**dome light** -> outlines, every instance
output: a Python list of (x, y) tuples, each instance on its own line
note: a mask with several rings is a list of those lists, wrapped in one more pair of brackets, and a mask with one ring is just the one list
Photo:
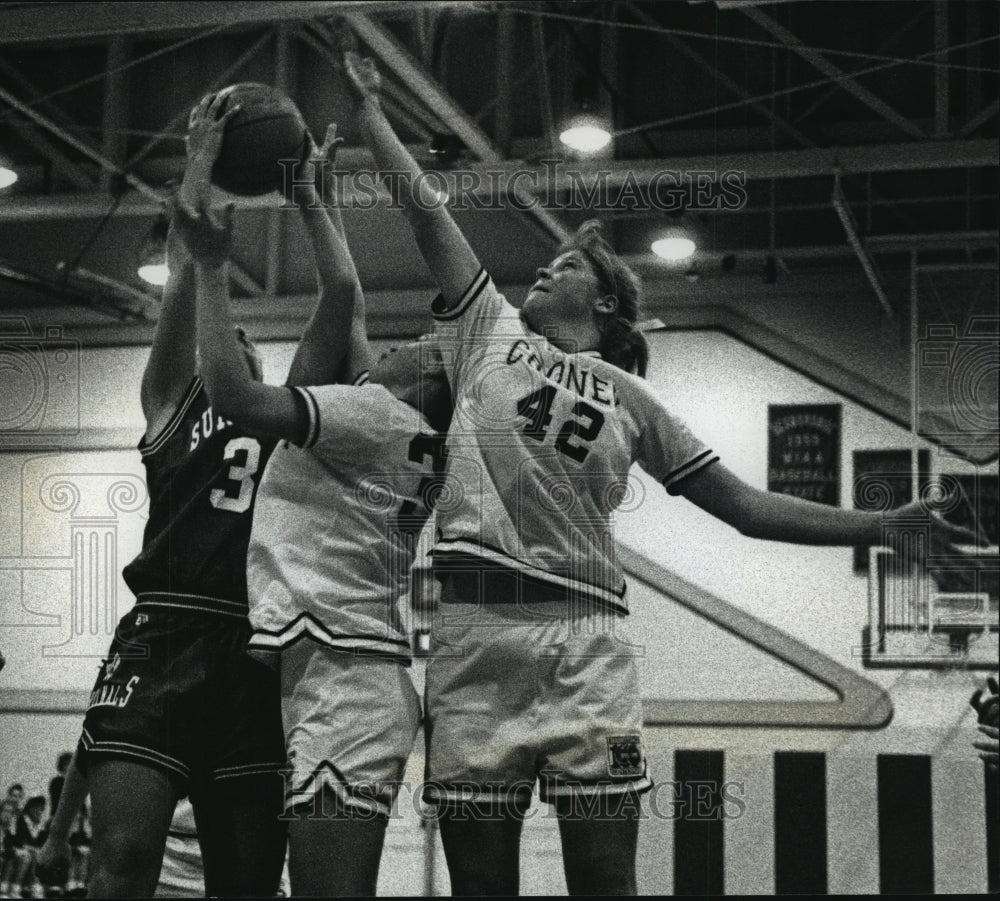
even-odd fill
[(7, 188), (17, 182), (18, 178), (17, 172), (4, 164), (0, 163), (0, 190)]
[(148, 283), (154, 286), (161, 287), (167, 283), (170, 274), (166, 262), (155, 263), (151, 262), (142, 265), (138, 267), (138, 276)]
[(653, 241), (651, 247), (652, 252), (663, 259), (673, 262), (685, 260), (691, 257), (696, 252), (696, 245), (694, 241), (686, 236), (672, 235)]
[(566, 129), (560, 133), (560, 139), (564, 145), (577, 152), (586, 154), (595, 153), (601, 150), (611, 142), (611, 134), (596, 117), (588, 116), (574, 118)]

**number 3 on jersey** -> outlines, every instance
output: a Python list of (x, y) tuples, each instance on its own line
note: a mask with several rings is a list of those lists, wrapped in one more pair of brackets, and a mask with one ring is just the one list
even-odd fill
[[(260, 457), (260, 444), (256, 439), (245, 437), (231, 439), (226, 445), (224, 451), (224, 462), (233, 462), (226, 474), (224, 483), (226, 487), (214, 488), (210, 495), (210, 503), (218, 509), (236, 513), (246, 512), (252, 504), (255, 488), (254, 478), (258, 469)], [(243, 462), (235, 462), (240, 458)]]

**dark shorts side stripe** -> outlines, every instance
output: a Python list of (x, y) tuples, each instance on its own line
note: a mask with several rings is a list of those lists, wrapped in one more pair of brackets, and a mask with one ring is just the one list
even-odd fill
[(774, 865), (776, 894), (827, 894), (827, 829), (826, 762), (824, 753), (804, 752), (776, 752), (774, 756)]

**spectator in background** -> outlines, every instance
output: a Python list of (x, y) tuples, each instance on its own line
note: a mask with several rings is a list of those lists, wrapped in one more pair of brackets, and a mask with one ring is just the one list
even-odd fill
[(19, 813), (23, 804), (25, 791), (23, 785), (19, 783), (15, 783), (10, 786), (7, 791), (6, 800), (12, 800), (15, 804)]
[(996, 772), (1000, 766), (1000, 685), (995, 677), (988, 677), (987, 686), (976, 691), (970, 702), (978, 715), (978, 731), (986, 737), (973, 742), (973, 746), (979, 751), (979, 755), (989, 770)]
[(67, 751), (60, 754), (56, 762), (57, 774), (50, 782), (48, 790), (49, 794), (49, 804), (50, 818), (54, 816), (59, 803), (67, 771), (73, 759), (73, 751)]
[(26, 892), (28, 897), (39, 898), (45, 897), (44, 890), (36, 875), (36, 864), (38, 853), (46, 838), (44, 819), (46, 807), (46, 798), (40, 795), (28, 799), (18, 820), (14, 840), (14, 849), (18, 865), (12, 877), (9, 892), (9, 897), (23, 897)]
[(70, 867), (65, 889), (66, 897), (86, 897), (86, 888), (90, 855), (91, 833), (89, 811), (86, 805), (82, 805), (75, 818), (69, 840), (71, 851)]
[(8, 797), (0, 805), (0, 898), (7, 898), (12, 897), (11, 891), (14, 878), (19, 872), (19, 862), (15, 850), (15, 834), (19, 812), (18, 805), (12, 798)]

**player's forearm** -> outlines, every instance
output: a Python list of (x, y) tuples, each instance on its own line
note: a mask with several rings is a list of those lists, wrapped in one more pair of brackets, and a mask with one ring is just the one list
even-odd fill
[(143, 407), (148, 418), (156, 405), (174, 400), (189, 382), (194, 372), (195, 354), (194, 296), (195, 292), (194, 266), (185, 254), (176, 254), (168, 257), (168, 263), (173, 267), (163, 293), (160, 313), (141, 385), (141, 398)]
[(215, 163), (215, 158), (210, 154), (195, 152), (194, 156), (188, 159), (177, 196), (178, 203), (189, 210), (195, 210), (203, 206), (208, 206), (211, 195), (211, 173)]
[(58, 841), (64, 841), (68, 839), (75, 819), (89, 792), (88, 782), (77, 766), (77, 755), (75, 751), (73, 759), (67, 771), (57, 807), (49, 825), (49, 836)]
[(884, 518), (882, 514), (837, 508), (777, 493), (759, 491), (755, 503), (746, 505), (737, 528), (748, 537), (806, 545), (871, 545), (880, 543)]
[[(319, 282), (319, 300), (301, 339), (291, 366), (286, 385), (301, 385), (335, 383), (344, 379), (344, 364), (352, 345), (353, 335), (357, 334), (356, 324), (360, 322), (361, 335), (365, 333), (365, 314), (364, 299), (357, 272), (342, 230), (337, 229), (325, 210), (317, 204), (299, 208), (313, 247)], [(317, 200), (316, 192), (310, 188), (308, 195)]]
[(228, 284), (225, 266), (213, 266), (199, 263), (195, 266), (197, 294), (197, 336), (201, 374), (205, 387), (216, 413), (244, 423), (248, 411), (252, 408), (252, 387), (254, 383), (230, 318)]
[(376, 164), (385, 179), (388, 173), (399, 182), (390, 185), (390, 190), (397, 190), (404, 213), (411, 225), (421, 253), (445, 299), (449, 305), (457, 302), (481, 268), (481, 264), (452, 218), (441, 197), (425, 178), (419, 165), (399, 139), (386, 118), (376, 98), (368, 97), (358, 105), (362, 133), (375, 158)]
[[(322, 290), (317, 307), (304, 331), (288, 374), (286, 385), (312, 385), (334, 383), (351, 380), (358, 373), (367, 368), (367, 338), (365, 332), (364, 300), (360, 286), (356, 284), (347, 291), (334, 294)], [(355, 343), (362, 345), (354, 350)]]
[(396, 134), (385, 115), (377, 98), (367, 97), (358, 104), (358, 118), (363, 136), (375, 159), (376, 166), (385, 179), (391, 174), (393, 179), (399, 179), (401, 200), (407, 213), (420, 212), (414, 209), (417, 197), (411, 187), (419, 186), (421, 207), (435, 205), (436, 193), (423, 177), (423, 170)]
[(328, 214), (327, 210), (318, 204), (318, 197), (313, 190), (309, 195), (317, 200), (317, 205), (300, 205), (299, 211), (312, 245), (321, 291), (327, 291), (333, 294), (353, 294), (353, 289), (360, 281), (345, 238), (338, 210)]

